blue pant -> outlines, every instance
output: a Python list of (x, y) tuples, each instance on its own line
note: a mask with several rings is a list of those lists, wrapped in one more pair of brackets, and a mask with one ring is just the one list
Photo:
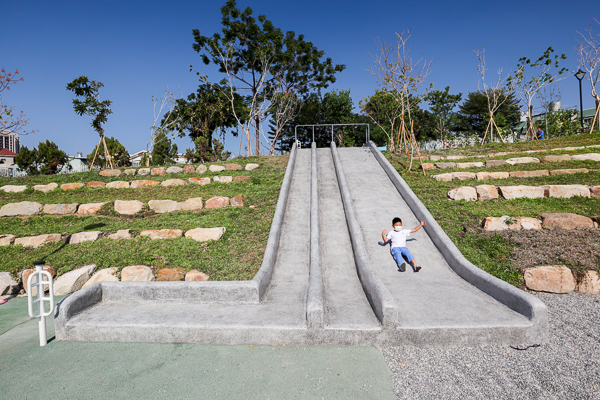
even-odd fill
[(407, 247), (395, 247), (391, 249), (391, 253), (399, 268), (404, 261), (403, 256), (410, 264), (414, 259), (414, 258), (410, 252)]

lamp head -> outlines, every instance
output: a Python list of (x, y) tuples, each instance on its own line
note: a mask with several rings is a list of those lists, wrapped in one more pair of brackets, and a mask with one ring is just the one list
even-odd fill
[(585, 77), (586, 73), (586, 72), (580, 69), (573, 75), (580, 81)]

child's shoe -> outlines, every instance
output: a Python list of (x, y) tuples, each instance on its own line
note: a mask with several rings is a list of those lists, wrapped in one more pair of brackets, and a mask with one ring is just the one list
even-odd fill
[(421, 268), (421, 266), (417, 266), (414, 268), (414, 272), (419, 272)]
[(406, 267), (405, 263), (402, 263), (399, 268), (400, 273), (401, 272), (405, 272), (406, 268)]

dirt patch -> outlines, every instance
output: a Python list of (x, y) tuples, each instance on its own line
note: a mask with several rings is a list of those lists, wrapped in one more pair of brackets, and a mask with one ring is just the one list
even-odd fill
[(598, 270), (600, 266), (600, 230), (580, 230), (545, 229), (541, 230), (486, 232), (482, 230), (482, 235), (500, 234), (513, 242), (515, 246), (511, 255), (511, 263), (521, 269), (544, 265), (556, 265), (561, 264), (585, 270)]

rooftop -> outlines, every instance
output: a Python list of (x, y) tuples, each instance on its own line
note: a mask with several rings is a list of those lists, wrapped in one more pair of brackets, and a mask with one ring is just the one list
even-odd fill
[(0, 156), (17, 156), (17, 154), (9, 150), (10, 149), (2, 148), (4, 149), (0, 149)]

